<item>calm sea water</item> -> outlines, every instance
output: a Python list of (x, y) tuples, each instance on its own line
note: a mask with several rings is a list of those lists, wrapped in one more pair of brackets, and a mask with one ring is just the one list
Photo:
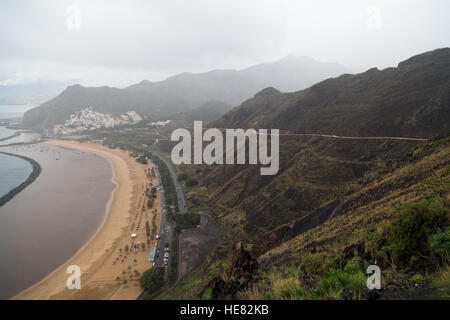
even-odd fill
[(0, 197), (1, 197), (20, 184), (25, 181), (31, 172), (32, 171), (32, 167), (29, 162), (20, 158), (12, 156), (7, 155), (0, 153)]
[(4, 119), (22, 117), (25, 112), (33, 107), (34, 106), (24, 105), (0, 105), (0, 119)]
[[(26, 180), (32, 169), (31, 165), (27, 161), (20, 158), (3, 154), (0, 153), (0, 197), (4, 195), (17, 186)], [(17, 131), (0, 126), (0, 139), (13, 135)]]
[[(0, 300), (9, 298), (42, 279), (72, 256), (94, 233), (104, 219), (106, 206), (115, 185), (111, 182), (112, 169), (108, 161), (94, 154), (42, 144), (16, 146), (0, 147), (0, 151), (15, 153), (35, 159), (42, 166), (42, 172), (35, 181), (0, 208)], [(2, 159), (7, 162), (0, 161), (0, 167), (13, 159)]]

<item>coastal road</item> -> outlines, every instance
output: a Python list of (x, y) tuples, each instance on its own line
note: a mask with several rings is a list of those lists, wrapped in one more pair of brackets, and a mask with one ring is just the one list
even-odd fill
[[(159, 253), (155, 260), (155, 267), (164, 267), (164, 249), (168, 246), (170, 247), (173, 237), (175, 225), (168, 219), (167, 214), (168, 207), (166, 202), (165, 191), (162, 185), (162, 180), (160, 174), (159, 168), (154, 164), (155, 170), (161, 189), (160, 193), (162, 210), (160, 232), (160, 238), (157, 245), (157, 251), (159, 248)], [(155, 155), (166, 165), (168, 169), (174, 185), (176, 190), (177, 198), (179, 209), (179, 214), (183, 214), (187, 212), (187, 207), (184, 194), (182, 187), (177, 178), (176, 173), (173, 167), (166, 160), (159, 156)], [(172, 252), (170, 250), (169, 257), (169, 265), (167, 270), (169, 273), (170, 264), (170, 260), (172, 256)]]
[(179, 211), (179, 213), (186, 213), (187, 211), (187, 207), (184, 194), (182, 187), (177, 178), (176, 172), (175, 171), (171, 164), (168, 163), (164, 158), (157, 155), (154, 156), (156, 156), (162, 161), (164, 162), (168, 169), (172, 179), (174, 185), (176, 190), (178, 203)]
[(159, 233), (160, 238), (157, 244), (157, 249), (159, 252), (155, 258), (155, 267), (164, 267), (164, 260), (163, 262), (164, 254), (164, 249), (167, 243), (170, 245), (172, 239), (174, 228), (173, 223), (168, 219), (167, 214), (167, 206), (165, 196), (165, 191), (163, 187), (162, 188), (162, 183), (159, 169), (154, 163), (155, 171), (158, 181), (161, 186), (160, 195), (161, 199), (161, 216), (160, 235)]
[[(166, 202), (165, 191), (163, 187), (159, 168), (154, 162), (153, 164), (158, 181), (161, 187), (160, 194), (160, 200), (162, 209), (161, 212), (161, 221), (159, 237), (156, 248), (158, 252), (154, 262), (156, 267), (161, 268), (165, 267), (164, 262), (164, 250), (166, 247), (170, 247), (169, 253), (169, 262), (166, 271), (166, 275), (169, 275), (170, 271), (170, 262), (173, 255), (171, 245), (174, 233), (175, 225), (168, 219), (167, 212), (168, 207)], [(187, 208), (182, 187), (177, 178), (174, 168), (163, 158), (156, 155), (166, 165), (169, 171), (171, 178), (176, 189), (178, 205), (179, 205), (179, 214), (183, 214), (187, 212)], [(165, 290), (169, 284), (167, 281), (164, 287), (157, 293), (159, 294)], [(176, 273), (180, 273), (178, 269)], [(178, 255), (180, 257), (179, 252)]]

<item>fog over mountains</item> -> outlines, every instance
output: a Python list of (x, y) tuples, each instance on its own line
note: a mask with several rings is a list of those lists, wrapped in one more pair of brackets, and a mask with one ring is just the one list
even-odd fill
[(397, 67), (380, 70), (373, 68), (363, 73), (353, 75), (347, 74), (318, 83), (305, 90), (289, 93), (282, 93), (274, 88), (266, 88), (210, 125), (217, 127), (254, 128), (279, 128), (301, 133), (314, 133), (356, 136), (405, 136), (431, 138), (440, 135), (448, 135), (450, 131), (450, 111), (449, 107), (450, 95), (450, 48), (442, 48), (419, 54), (399, 63)]
[[(241, 70), (215, 70), (204, 73), (181, 73), (159, 82), (153, 82), (146, 80), (122, 89), (107, 87), (85, 87), (78, 85), (69, 86), (59, 95), (53, 99), (25, 113), (23, 121), (24, 125), (30, 127), (50, 127), (67, 119), (70, 115), (84, 107), (93, 107), (96, 111), (113, 114), (118, 114), (125, 111), (134, 110), (141, 114), (155, 120), (164, 119), (178, 113), (195, 109), (211, 101), (221, 102), (232, 106), (236, 106), (266, 87), (272, 86), (281, 91), (294, 91), (303, 89), (328, 78), (337, 76), (345, 72), (345, 67), (335, 63), (323, 63), (307, 57), (288, 56), (273, 63), (263, 63)], [(227, 111), (222, 104), (221, 110)]]
[[(298, 92), (282, 93), (273, 88), (266, 88), (217, 120), (209, 124), (208, 127), (227, 128), (278, 128), (291, 133), (310, 133), (365, 137), (408, 137), (435, 138), (450, 135), (450, 48), (441, 48), (414, 56), (399, 63), (397, 68), (378, 69), (374, 68), (357, 75), (345, 74), (333, 79), (328, 79)], [(301, 136), (281, 136), (280, 141), (280, 170), (277, 175), (269, 177), (259, 176), (258, 166), (247, 165), (237, 166), (203, 166), (198, 174), (210, 196), (209, 203), (227, 209), (221, 218), (231, 224), (238, 220), (243, 234), (256, 234), (270, 242), (267, 232), (278, 232), (281, 225), (287, 224), (341, 196), (346, 185), (356, 182), (361, 183), (369, 170), (376, 170), (379, 158), (389, 163), (408, 153), (413, 143), (405, 141), (381, 140), (337, 139)], [(237, 233), (238, 227), (231, 225), (230, 230)]]

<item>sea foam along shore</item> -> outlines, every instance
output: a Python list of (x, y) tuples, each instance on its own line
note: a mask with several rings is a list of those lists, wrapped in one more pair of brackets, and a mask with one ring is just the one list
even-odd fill
[(113, 191), (109, 202), (105, 209), (105, 218), (94, 234), (74, 255), (39, 282), (28, 288), (11, 299), (68, 299), (71, 293), (66, 288), (66, 281), (68, 276), (66, 272), (67, 266), (72, 265), (78, 265), (82, 271), (83, 287), (85, 287), (88, 281), (90, 276), (100, 269), (104, 263), (106, 258), (117, 239), (126, 234), (126, 228), (129, 222), (133, 191), (133, 178), (131, 172), (137, 163), (119, 151), (115, 150), (111, 150), (104, 146), (68, 141), (54, 140), (50, 140), (45, 143), (77, 150), (94, 153), (108, 160), (113, 169), (113, 174), (112, 181), (117, 185)]
[(41, 167), (39, 163), (33, 159), (20, 155), (0, 151), (0, 153), (10, 156), (12, 156), (17, 157), (29, 162), (30, 163), (32, 167), (32, 171), (26, 180), (22, 183), (16, 187), (0, 198), (0, 207), (2, 206), (10, 200), (16, 195), (19, 193), (29, 185), (40, 175), (41, 171)]

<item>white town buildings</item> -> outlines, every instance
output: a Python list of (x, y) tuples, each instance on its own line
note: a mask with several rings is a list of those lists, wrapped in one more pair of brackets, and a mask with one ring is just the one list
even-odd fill
[(92, 130), (100, 128), (111, 128), (122, 125), (136, 123), (142, 120), (142, 118), (136, 111), (129, 111), (117, 117), (115, 117), (109, 114), (105, 114), (95, 111), (91, 108), (85, 108), (74, 114), (70, 115), (70, 119), (65, 121), (64, 125), (56, 125), (52, 128), (55, 135), (69, 135), (78, 132), (88, 130)]

